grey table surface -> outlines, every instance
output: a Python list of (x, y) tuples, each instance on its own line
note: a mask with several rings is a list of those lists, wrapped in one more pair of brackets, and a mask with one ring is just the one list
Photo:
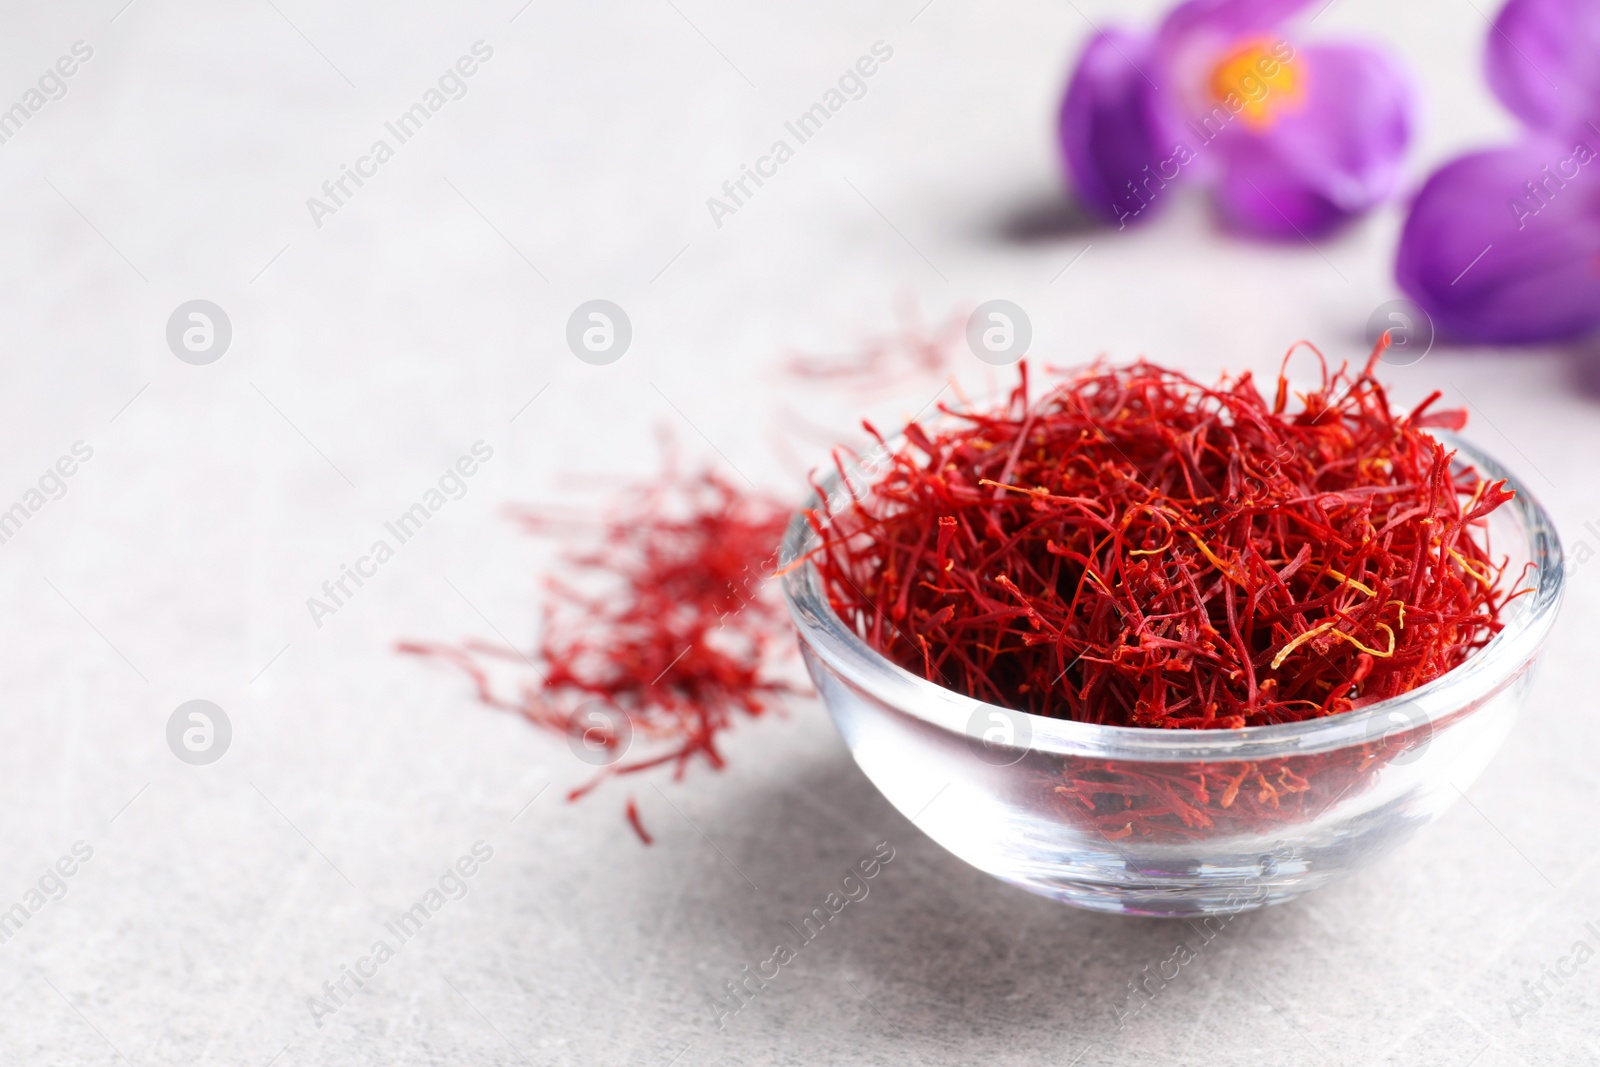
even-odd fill
[[(950, 0), (746, 6), (717, 0), (474, 0), (450, 5), (71, 0), (8, 5), (0, 16), (0, 103), (10, 105), (79, 40), (92, 54), (0, 149), (1, 504), (9, 508), (79, 441), (93, 453), (1, 548), (0, 909), (48, 895), (0, 948), (0, 1058), (25, 1064), (668, 1063), (1558, 1064), (1600, 1061), (1600, 963), (1585, 962), (1535, 1011), (1515, 1012), (1515, 997), (1600, 928), (1593, 648), (1600, 571), (1580, 564), (1526, 716), (1467, 798), (1413, 843), (1333, 888), (1232, 922), (1151, 1006), (1118, 1027), (1125, 985), (1186, 936), (1182, 926), (1082, 913), (990, 880), (930, 843), (865, 781), (813, 699), (735, 731), (726, 772), (632, 784), (658, 843), (644, 849), (621, 820), (622, 787), (567, 805), (560, 796), (587, 774), (561, 743), (475, 704), (462, 679), (394, 654), (398, 638), (531, 637), (550, 550), (504, 519), (510, 501), (588, 502), (654, 468), (658, 427), (671, 428), (685, 453), (791, 495), (829, 437), (918, 409), (940, 384), (913, 376), (870, 398), (794, 385), (778, 371), (785, 351), (845, 352), (914, 305), (929, 321), (996, 295), (1029, 309), (1039, 352), (1059, 363), (1146, 353), (1208, 376), (1224, 366), (1268, 371), (1299, 336), (1353, 358), (1369, 311), (1391, 297), (1395, 207), (1316, 247), (1251, 245), (1219, 236), (1195, 196), (1141, 232), (1084, 231), (1066, 220), (1049, 129), (1067, 64), (1093, 24), (1158, 18), (1154, 5)], [(1574, 547), (1600, 548), (1600, 373), (1590, 351), (1465, 352), (1439, 348), (1391, 377), (1406, 400), (1438, 388), (1473, 411), (1472, 434), (1535, 485)], [(1462, 0), (1334, 0), (1309, 33), (1381, 38), (1412, 65), (1424, 118), (1407, 181), (1456, 151), (1511, 134), (1477, 73), (1488, 10)], [(896, 851), (869, 894), (719, 1029), (707, 1001), (881, 841)], [(478, 440), (494, 451), (466, 488), (332, 615), (314, 620), (306, 604)], [(706, 205), (878, 41), (893, 52), (855, 98), (730, 216)], [(308, 1007), (477, 844), (491, 858), (335, 1013)], [(562, 329), (573, 307), (599, 296), (627, 309), (635, 337), (622, 361), (590, 367), (567, 352)], [(168, 750), (168, 716), (192, 698), (225, 708), (233, 739), (219, 762), (191, 767)], [(233, 324), (229, 350), (205, 367), (176, 360), (164, 334), (175, 307), (213, 300)], [(480, 40), (473, 76), (381, 164), (360, 160)], [(358, 164), (370, 175), (324, 212), (307, 201)], [(957, 370), (978, 391), (1000, 381), (968, 358)]]

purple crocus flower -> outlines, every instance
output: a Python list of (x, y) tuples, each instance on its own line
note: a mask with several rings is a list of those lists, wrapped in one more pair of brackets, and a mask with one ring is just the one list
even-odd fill
[(1414, 199), (1401, 239), (1395, 270), (1400, 286), (1431, 316), (1440, 334), (1462, 341), (1514, 343), (1558, 340), (1582, 336), (1600, 326), (1600, 145), (1600, 3), (1595, 0), (1509, 0), (1496, 20), (1488, 40), (1487, 77), (1494, 94), (1524, 123), (1524, 135), (1512, 146), (1474, 152), (1449, 162), (1432, 175)]
[(1172, 10), (1154, 35), (1107, 29), (1092, 37), (1074, 71), (1060, 111), (1060, 139), (1069, 179), (1085, 208), (1120, 226), (1146, 220), (1166, 205), (1172, 185), (1199, 178), (1211, 182), (1224, 220), (1234, 228), (1260, 236), (1295, 239), (1325, 233), (1378, 204), (1393, 193), (1411, 128), (1409, 87), (1401, 69), (1384, 54), (1364, 46), (1347, 44), (1293, 45), (1284, 35), (1284, 25), (1311, 0), (1191, 0)]

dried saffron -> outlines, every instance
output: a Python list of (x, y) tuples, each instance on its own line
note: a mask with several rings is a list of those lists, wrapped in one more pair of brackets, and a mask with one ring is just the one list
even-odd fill
[(906, 301), (898, 309), (899, 328), (893, 332), (868, 338), (848, 355), (822, 356), (803, 354), (792, 354), (784, 367), (787, 377), (799, 381), (850, 387), (859, 392), (901, 384), (907, 379), (922, 376), (939, 376), (946, 371), (956, 344), (963, 334), (966, 312), (949, 314), (940, 322), (926, 325), (914, 303)]
[[(1512, 497), (1506, 486), (1451, 464), (1454, 456), (1427, 428), (1461, 428), (1465, 412), (1430, 412), (1438, 392), (1408, 413), (1395, 413), (1374, 374), (1382, 343), (1359, 372), (1321, 368), (1320, 383), (1291, 406), (1286, 359), (1270, 402), (1246, 374), (1209, 387), (1146, 361), (1119, 368), (1102, 363), (1062, 376), (1034, 400), (1025, 364), (1008, 398), (994, 410), (958, 410), (942, 404), (936, 425), (911, 424), (893, 445), (867, 426), (881, 449), (872, 483), (808, 512), (818, 543), (810, 554), (835, 612), (873, 647), (909, 670), (973, 698), (1013, 709), (1096, 724), (1175, 729), (1224, 729), (1292, 722), (1336, 714), (1410, 691), (1461, 663), (1496, 634), (1509, 592), (1489, 549), (1485, 518)], [(1109, 840), (1130, 836), (1186, 837), (1306, 817), (1315, 798), (1330, 803), (1384, 761), (1382, 743), (1305, 758), (1218, 765), (1139, 764), (1068, 758), (1048, 786), (1070, 817), (1089, 821)]]
[[(683, 476), (669, 463), (662, 476), (623, 494), (621, 507), (597, 522), (557, 523), (544, 511), (523, 511), (517, 516), (530, 533), (580, 536), (592, 548), (569, 550), (564, 557), (584, 589), (550, 578), (538, 642), (531, 654), (473, 638), (457, 644), (403, 642), (399, 651), (442, 659), (469, 674), (483, 704), (510, 711), (599, 755), (587, 761), (605, 765), (593, 779), (568, 794), (574, 801), (608, 777), (669, 765), (680, 780), (696, 755), (718, 770), (724, 765), (717, 738), (741, 715), (759, 716), (789, 685), (775, 674), (774, 663), (789, 648), (787, 620), (768, 581), (789, 507), (756, 493), (742, 491), (713, 473)], [(538, 679), (524, 678), (510, 696), (493, 685), (490, 664), (533, 670)], [(626, 809), (628, 821), (645, 844), (651, 843), (631, 796)]]
[(644, 845), (651, 845), (654, 839), (643, 826), (641, 820), (635, 799), (630, 796), (627, 801), (625, 811), (627, 820)]

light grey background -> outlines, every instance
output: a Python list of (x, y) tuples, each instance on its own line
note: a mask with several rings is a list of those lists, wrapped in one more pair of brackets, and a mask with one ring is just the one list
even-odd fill
[[(1059, 363), (1146, 354), (1208, 376), (1223, 366), (1269, 371), (1296, 337), (1356, 358), (1368, 313), (1393, 295), (1394, 208), (1319, 246), (1260, 247), (1217, 237), (1198, 198), (1136, 234), (1063, 227), (1051, 121), (1067, 67), (1093, 22), (1154, 20), (1152, 4), (905, 2), (757, 5), (705, 0), (349, 4), (13, 2), (0, 32), (0, 107), (82, 39), (95, 56), (0, 152), (0, 506), (8, 506), (80, 438), (94, 455), (0, 552), (0, 908), (10, 905), (80, 838), (94, 856), (0, 953), (0, 1050), (28, 1064), (799, 1063), (1533, 1064), (1599, 1061), (1600, 962), (1588, 962), (1539, 1013), (1514, 1024), (1507, 1003), (1597, 922), (1594, 634), (1600, 568), (1579, 566), (1528, 716), (1465, 802), (1404, 851), (1307, 900), (1237, 919), (1160, 999), (1119, 1032), (1113, 1016), (1129, 981), (1170, 954), (1183, 927), (1080, 913), (1000, 884), (948, 857), (875, 795), (811, 699), (733, 734), (726, 773), (610, 786), (576, 806), (560, 797), (588, 773), (561, 742), (476, 705), (459, 677), (393, 654), (397, 638), (532, 637), (545, 547), (518, 534), (501, 509), (518, 500), (587, 504), (655, 466), (657, 427), (671, 428), (684, 452), (792, 496), (828, 440), (918, 409), (940, 380), (913, 376), (868, 398), (792, 385), (779, 372), (787, 351), (846, 352), (914, 304), (930, 321), (992, 297), (1029, 309), (1037, 354)], [(1569, 538), (1600, 549), (1600, 376), (1584, 353), (1438, 351), (1391, 376), (1406, 401), (1437, 388), (1474, 408), (1471, 433), (1537, 488)], [(1471, 0), (1336, 0), (1306, 36), (1368, 33), (1403, 53), (1415, 72), (1424, 119), (1409, 180), (1452, 153), (1512, 132), (1477, 73), (1488, 8)], [(718, 1032), (705, 1001), (884, 839), (897, 851), (871, 892)], [(349, 1005), (317, 1029), (305, 1004), (480, 838), (494, 859)], [(495, 457), (350, 603), (314, 627), (305, 603), (480, 438)], [(849, 105), (719, 229), (704, 203), (880, 39), (895, 53)], [(494, 58), (319, 229), (305, 202), (481, 38)], [(183, 364), (165, 346), (167, 316), (193, 298), (217, 302), (233, 321), (231, 350), (209, 367)], [(635, 334), (623, 360), (590, 367), (565, 348), (567, 315), (597, 297), (626, 308)], [(185, 766), (166, 747), (167, 716), (198, 697), (227, 709), (233, 747), (212, 766)], [(620, 817), (630, 787), (659, 842), (643, 849)], [(966, 356), (955, 367), (978, 390), (1004, 379)]]

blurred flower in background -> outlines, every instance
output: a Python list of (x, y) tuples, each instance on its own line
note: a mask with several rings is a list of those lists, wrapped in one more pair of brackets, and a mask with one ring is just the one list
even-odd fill
[(1327, 233), (1385, 200), (1394, 192), (1411, 131), (1411, 92), (1404, 71), (1386, 54), (1364, 44), (1293, 44), (1284, 25), (1307, 6), (1307, 0), (1191, 0), (1172, 10), (1154, 34), (1111, 29), (1095, 33), (1076, 64), (1060, 111), (1059, 134), (1067, 173), (1074, 191), (1088, 210), (1122, 227), (1151, 218), (1167, 203), (1173, 186), (1198, 180), (1211, 184), (1224, 222), (1237, 231), (1269, 238), (1301, 238)]
[(1495, 94), (1526, 126), (1515, 145), (1475, 152), (1453, 160), (1434, 173), (1415, 198), (1401, 238), (1395, 274), (1402, 288), (1433, 318), (1440, 333), (1457, 340), (1485, 342), (1536, 342), (1575, 338), (1596, 329), (1600, 320), (1600, 125), (1600, 0), (1509, 0), (1492, 26), (1486, 55), (1487, 81)]

